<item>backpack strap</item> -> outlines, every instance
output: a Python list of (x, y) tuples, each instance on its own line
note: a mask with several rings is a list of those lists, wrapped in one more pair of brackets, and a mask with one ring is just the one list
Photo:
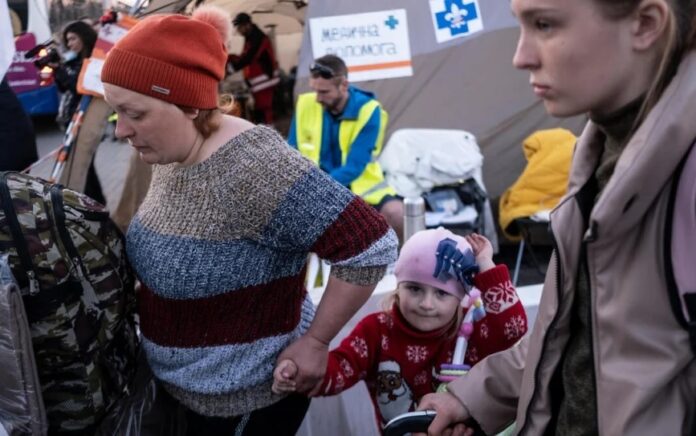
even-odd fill
[(693, 260), (696, 255), (694, 248), (696, 244), (696, 147), (692, 144), (691, 148), (685, 159), (677, 170), (672, 189), (670, 204), (671, 215), (667, 219), (668, 232), (665, 239), (669, 249), (666, 256), (667, 264), (668, 285), (672, 307), (679, 322), (689, 332), (692, 351), (696, 354), (696, 269), (693, 264)]
[(39, 282), (38, 282), (31, 257), (27, 247), (27, 243), (21, 226), (19, 222), (8, 183), (8, 178), (11, 172), (0, 173), (0, 204), (7, 221), (15, 248), (23, 271), (26, 275), (26, 282), (29, 289), (29, 295), (35, 295), (39, 290)]

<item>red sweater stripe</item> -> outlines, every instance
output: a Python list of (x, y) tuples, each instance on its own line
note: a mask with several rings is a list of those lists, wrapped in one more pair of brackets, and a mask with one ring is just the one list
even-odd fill
[[(297, 276), (279, 279), (269, 283), (245, 288), (210, 297), (191, 300), (179, 300), (160, 297), (144, 285), (138, 294), (139, 313), (148, 313), (147, 317), (141, 318), (141, 331), (147, 339), (161, 346), (188, 347), (199, 347), (251, 343), (259, 338), (283, 334), (292, 331), (300, 321), (302, 302), (306, 295), (302, 280), (304, 273)], [(233, 313), (228, 310), (235, 307)]]
[(389, 226), (381, 215), (372, 207), (356, 196), (346, 207), (337, 218), (314, 244), (311, 250), (323, 258), (333, 262), (348, 259), (366, 250), (370, 244), (384, 236), (389, 231)]

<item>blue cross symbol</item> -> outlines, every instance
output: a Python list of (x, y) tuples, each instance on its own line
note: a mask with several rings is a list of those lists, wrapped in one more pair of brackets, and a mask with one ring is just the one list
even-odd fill
[(478, 18), (478, 14), (475, 3), (464, 3), (465, 0), (445, 0), (445, 10), (435, 14), (438, 28), (443, 29), (449, 28), (452, 36), (460, 34), (465, 34), (469, 32), (468, 22)]
[(390, 15), (386, 21), (383, 23), (387, 26), (392, 30), (396, 29), (395, 28), (399, 23), (399, 21), (392, 15)]

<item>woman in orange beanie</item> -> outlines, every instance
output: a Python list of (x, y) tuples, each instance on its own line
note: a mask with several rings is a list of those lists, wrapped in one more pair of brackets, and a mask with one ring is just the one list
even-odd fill
[[(397, 236), (375, 210), (303, 158), (274, 130), (222, 113), (218, 106), (218, 83), (223, 77), (227, 53), (225, 45), (230, 26), (230, 18), (217, 8), (199, 8), (192, 16), (160, 15), (144, 18), (110, 49), (102, 71), (106, 100), (118, 113), (116, 136), (127, 140), (153, 168), (152, 186), (127, 231), (127, 253), (141, 283), (138, 299), (143, 346), (154, 375), (166, 391), (187, 409), (187, 434), (251, 434), (295, 435), (310, 403), (305, 395), (318, 390), (326, 367), (329, 342), (369, 296), (389, 264), (396, 259)], [(304, 287), (307, 253), (314, 252), (332, 264), (332, 276), (319, 306), (315, 308)], [(298, 366), (297, 391), (302, 394), (281, 395), (271, 392), (273, 367), (278, 359), (292, 359)]]

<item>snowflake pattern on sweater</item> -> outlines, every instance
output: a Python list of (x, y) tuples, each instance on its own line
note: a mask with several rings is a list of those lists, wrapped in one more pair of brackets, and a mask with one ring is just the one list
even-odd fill
[[(335, 395), (363, 380), (367, 384), (375, 409), (376, 417), (381, 427), (391, 419), (403, 413), (413, 410), (422, 396), (434, 392), (438, 384), (434, 376), (442, 364), (451, 362), (456, 337), (447, 337), (445, 328), (429, 332), (422, 332), (411, 327), (403, 317), (395, 305), (390, 312), (380, 312), (371, 314), (362, 319), (338, 347), (330, 352), (327, 370), (320, 395)], [(487, 316), (475, 324), (465, 360), (471, 366), (488, 355), (510, 347), (526, 333), (527, 325), (524, 309), (510, 280), (506, 265), (500, 265), (475, 277), (475, 286), (481, 290), (484, 301), (497, 302), (490, 311), (486, 305)]]

